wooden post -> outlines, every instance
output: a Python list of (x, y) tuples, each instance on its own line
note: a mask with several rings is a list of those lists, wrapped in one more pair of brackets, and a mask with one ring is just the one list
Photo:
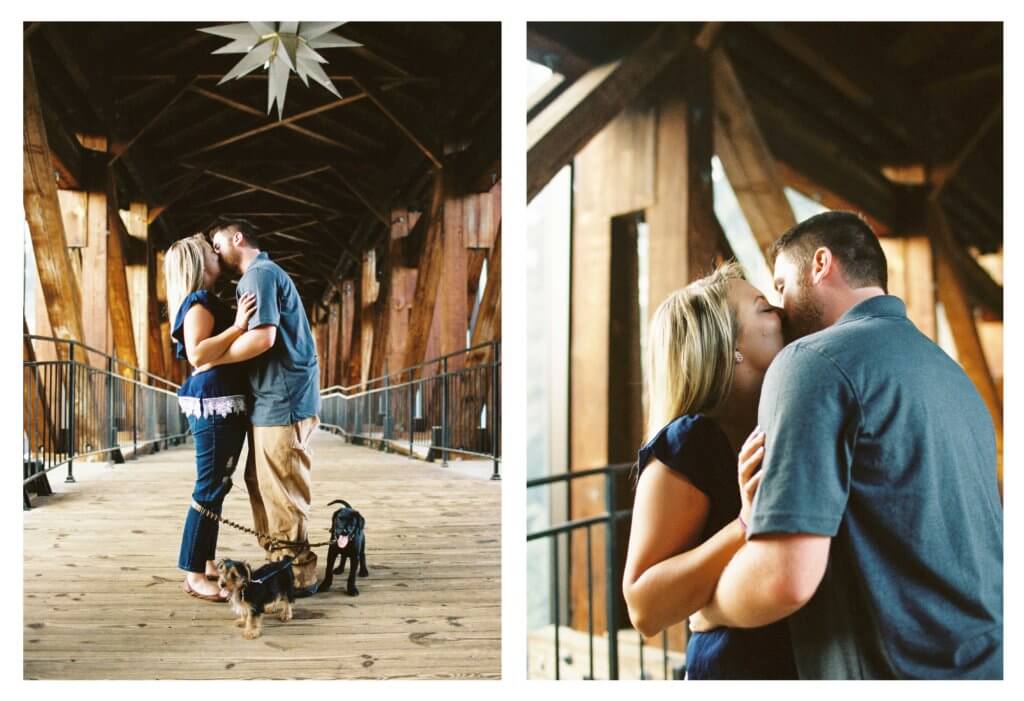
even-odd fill
[(358, 381), (351, 369), (360, 362), (353, 360), (360, 346), (359, 332), (360, 326), (360, 313), (359, 284), (358, 280), (347, 279), (342, 282), (343, 299), (341, 321), (341, 361), (342, 372), (340, 376), (340, 385), (352, 385)]
[(889, 294), (900, 297), (907, 306), (908, 317), (921, 332), (933, 340), (937, 340), (937, 328), (935, 304), (935, 283), (931, 240), (926, 236), (908, 236), (899, 238), (887, 237), (879, 239), (885, 253), (888, 265)]
[(443, 265), (443, 224), (442, 220), (446, 187), (442, 171), (435, 170), (434, 191), (430, 209), (422, 215), (416, 227), (424, 231), (424, 240), (419, 259), (415, 296), (416, 303), (410, 315), (408, 337), (403, 368), (415, 365), (426, 359)]
[(1002, 494), (1003, 473), (1002, 468), (1003, 425), (1002, 405), (986, 360), (979, 335), (973, 310), (968, 302), (964, 283), (954, 262), (955, 258), (954, 248), (956, 244), (944, 213), (937, 202), (929, 202), (928, 207), (929, 230), (933, 232), (934, 252), (936, 263), (938, 293), (952, 331), (959, 361), (967, 375), (971, 378), (992, 417), (996, 435), (997, 461), (996, 469), (999, 488)]
[[(24, 112), (24, 160), (23, 164), (25, 216), (29, 226), (39, 277), (53, 334), (59, 338), (82, 341), (84, 337), (80, 306), (81, 291), (71, 265), (57, 191), (53, 167), (30, 53), (26, 47), (24, 54), (23, 106)], [(66, 358), (66, 344), (59, 352)]]
[(114, 351), (121, 363), (129, 366), (138, 367), (129, 291), (127, 279), (125, 253), (124, 249), (126, 237), (117, 204), (116, 184), (111, 173), (108, 178), (107, 198), (107, 219), (108, 225), (107, 264), (108, 305), (110, 314), (111, 334)]
[(360, 383), (365, 384), (371, 377), (370, 373), (373, 353), (376, 316), (376, 303), (379, 293), (380, 286), (376, 279), (376, 253), (373, 249), (363, 255), (361, 283), (361, 328), (360, 339), (361, 349)]
[[(450, 198), (445, 202), (442, 234), (443, 260), (439, 310), (441, 317), (441, 355), (447, 355), (465, 349), (467, 345), (468, 309), (466, 293), (467, 285), (467, 254), (465, 242), (465, 223), (463, 215), (464, 198)], [(465, 366), (465, 354), (455, 354), (448, 360), (449, 371), (456, 371)]]
[(149, 270), (148, 218), (145, 203), (131, 203), (128, 210), (121, 210), (120, 215), (128, 236), (125, 242), (125, 268), (133, 326), (133, 337), (140, 369), (149, 372), (151, 357), (149, 350), (150, 345)]

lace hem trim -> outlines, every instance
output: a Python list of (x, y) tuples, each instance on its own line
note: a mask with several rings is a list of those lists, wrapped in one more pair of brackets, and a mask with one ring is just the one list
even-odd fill
[(191, 416), (199, 418), (217, 415), (224, 417), (234, 413), (245, 414), (247, 409), (245, 395), (234, 395), (221, 397), (205, 398), (183, 396), (178, 398), (180, 408), (186, 416)]

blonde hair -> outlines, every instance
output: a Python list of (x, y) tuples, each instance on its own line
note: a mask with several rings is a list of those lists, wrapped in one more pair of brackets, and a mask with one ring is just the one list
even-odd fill
[(737, 315), (728, 298), (729, 281), (745, 279), (742, 269), (734, 260), (721, 266), (712, 273), (674, 292), (659, 305), (649, 324), (648, 357), (648, 390), (649, 406), (648, 433), (651, 438), (668, 423), (681, 415), (711, 412), (720, 407), (731, 392), (735, 369), (734, 353), (738, 334)]
[(168, 316), (173, 323), (180, 305), (187, 295), (202, 288), (205, 270), (205, 253), (213, 250), (204, 235), (200, 233), (177, 241), (170, 246), (165, 255), (164, 268), (168, 307)]

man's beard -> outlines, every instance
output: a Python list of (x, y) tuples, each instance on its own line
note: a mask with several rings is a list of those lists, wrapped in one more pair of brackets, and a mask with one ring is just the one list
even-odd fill
[(823, 306), (814, 296), (810, 286), (800, 285), (798, 295), (784, 311), (783, 331), (784, 339), (787, 344), (802, 337), (821, 330), (825, 328)]

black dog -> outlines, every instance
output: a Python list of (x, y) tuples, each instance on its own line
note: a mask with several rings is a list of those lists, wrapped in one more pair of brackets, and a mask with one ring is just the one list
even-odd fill
[(266, 564), (254, 571), (246, 562), (225, 559), (218, 561), (219, 585), (230, 592), (230, 602), (238, 618), (236, 624), (245, 627), (244, 636), (247, 640), (259, 637), (262, 629), (262, 615), (268, 605), (281, 604), (279, 615), (281, 621), (286, 622), (292, 618), (292, 604), (294, 600), (294, 577), (290, 555), (279, 561)]
[[(364, 525), (366, 520), (344, 500), (334, 500), (330, 504), (339, 503), (345, 505), (334, 512), (332, 517), (331, 538), (324, 580), (320, 585), (318, 591), (326, 591), (330, 588), (334, 574), (344, 574), (347, 560), (351, 559), (351, 566), (347, 583), (347, 593), (352, 596), (357, 596), (359, 591), (355, 584), (357, 561), (359, 566), (358, 575), (363, 578), (369, 575), (366, 565)], [(342, 559), (337, 569), (332, 569), (339, 554)]]

